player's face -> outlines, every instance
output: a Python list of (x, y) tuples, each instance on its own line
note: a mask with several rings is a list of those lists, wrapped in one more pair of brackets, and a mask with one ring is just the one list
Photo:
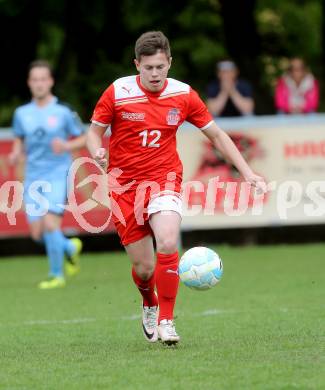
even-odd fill
[(50, 95), (54, 82), (49, 69), (45, 67), (36, 67), (31, 69), (29, 74), (28, 81), (28, 85), (30, 89), (33, 99), (43, 99)]
[(168, 74), (169, 69), (171, 65), (171, 56), (169, 59), (164, 52), (159, 51), (155, 54), (150, 56), (141, 56), (140, 61), (134, 60), (137, 69), (140, 75), (140, 81), (142, 86), (152, 92), (156, 92), (162, 89)]

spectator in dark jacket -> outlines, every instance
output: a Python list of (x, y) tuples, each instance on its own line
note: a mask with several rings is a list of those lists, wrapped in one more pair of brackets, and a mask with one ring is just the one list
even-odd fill
[(225, 61), (217, 62), (217, 79), (208, 84), (207, 91), (207, 105), (209, 110), (212, 115), (220, 117), (229, 117), (247, 115), (253, 114), (254, 108), (254, 102), (252, 94), (252, 86), (246, 81), (238, 78), (239, 71), (234, 62), (227, 60)]

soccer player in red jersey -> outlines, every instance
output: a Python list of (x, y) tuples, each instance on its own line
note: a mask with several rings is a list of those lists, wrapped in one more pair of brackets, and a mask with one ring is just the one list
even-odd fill
[[(132, 263), (132, 277), (143, 298), (142, 325), (144, 336), (150, 343), (159, 339), (166, 344), (177, 344), (180, 338), (176, 331), (173, 319), (173, 312), (179, 283), (177, 246), (181, 220), (181, 199), (182, 165), (176, 149), (176, 133), (179, 126), (186, 120), (200, 129), (231, 163), (233, 163), (248, 182), (264, 191), (266, 186), (262, 178), (253, 172), (227, 134), (216, 125), (203, 102), (195, 91), (187, 84), (167, 77), (172, 61), (169, 42), (162, 32), (146, 32), (138, 38), (135, 47), (135, 65), (139, 75), (119, 78), (109, 86), (100, 98), (95, 108), (87, 136), (87, 146), (92, 157), (106, 170), (108, 160), (106, 151), (102, 146), (102, 136), (110, 125), (109, 157), (108, 172), (114, 222), (121, 240)], [(156, 260), (154, 255), (153, 236), (156, 242)]]

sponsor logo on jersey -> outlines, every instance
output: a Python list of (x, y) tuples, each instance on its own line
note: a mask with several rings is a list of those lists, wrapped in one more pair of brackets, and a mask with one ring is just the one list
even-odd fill
[(145, 113), (141, 113), (127, 112), (123, 111), (121, 114), (121, 118), (125, 120), (134, 121), (144, 121), (145, 119)]
[(180, 119), (180, 110), (176, 108), (173, 108), (169, 110), (167, 114), (166, 119), (168, 125), (177, 125)]

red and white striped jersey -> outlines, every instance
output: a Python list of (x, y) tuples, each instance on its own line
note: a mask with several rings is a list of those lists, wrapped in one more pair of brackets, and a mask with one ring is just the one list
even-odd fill
[(210, 126), (213, 119), (206, 107), (198, 95), (189, 85), (171, 78), (166, 79), (164, 87), (158, 92), (152, 92), (145, 89), (141, 86), (139, 76), (130, 76), (118, 79), (106, 89), (96, 105), (91, 121), (96, 124), (104, 127), (111, 126), (111, 133), (109, 145), (109, 169), (118, 168), (124, 171), (117, 181), (122, 185), (128, 183), (132, 180), (136, 180), (136, 185), (144, 181), (154, 181), (163, 186), (169, 173), (173, 171), (176, 175), (176, 191), (180, 191), (182, 176), (182, 165), (176, 149), (176, 131), (185, 120), (202, 130)]

